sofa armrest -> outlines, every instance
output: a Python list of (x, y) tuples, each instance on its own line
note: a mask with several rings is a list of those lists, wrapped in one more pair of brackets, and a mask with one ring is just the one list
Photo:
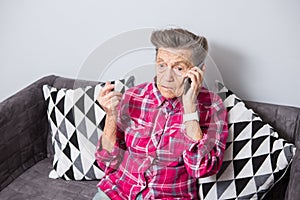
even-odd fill
[(300, 184), (299, 186), (300, 178), (300, 108), (288, 106), (270, 104), (258, 102), (253, 102), (247, 101), (246, 105), (251, 108), (262, 117), (263, 120), (273, 126), (284, 139), (295, 144), (297, 149), (296, 148), (296, 153), (290, 166), (283, 178), (270, 190), (264, 199), (284, 199), (293, 200), (299, 199), (300, 193)]
[[(292, 200), (298, 200), (300, 195), (300, 184), (299, 186), (300, 178), (300, 141), (297, 141), (296, 144), (297, 148), (295, 156), (291, 165), (291, 169), (290, 174), (289, 184), (286, 192), (285, 199)], [(299, 112), (297, 123), (298, 122), (296, 127), (297, 131), (298, 129), (297, 134), (299, 138), (300, 132), (300, 114)]]
[(289, 180), (289, 184), (287, 188), (287, 190), (285, 194), (285, 199), (292, 200), (298, 200), (300, 195), (300, 188), (299, 184), (300, 180), (300, 151), (298, 147), (300, 146), (300, 142), (298, 142), (296, 153), (293, 161), (291, 165), (291, 168)]
[(46, 107), (43, 96), (42, 85), (47, 84), (52, 85), (57, 76), (52, 75), (40, 79), (18, 92), (9, 98), (0, 103), (0, 161), (0, 191), (21, 174), (27, 169), (32, 166), (37, 162), (46, 157), (47, 153), (46, 145), (49, 128), (46, 112)]

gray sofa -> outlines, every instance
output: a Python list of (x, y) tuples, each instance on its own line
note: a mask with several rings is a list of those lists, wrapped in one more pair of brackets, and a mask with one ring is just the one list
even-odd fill
[[(52, 75), (41, 78), (7, 99), (0, 103), (0, 199), (31, 199), (45, 200), (64, 199), (92, 199), (97, 190), (96, 185), (98, 181), (67, 181), (59, 179), (49, 179), (48, 174), (52, 167), (52, 162), (47, 145), (49, 142), (49, 125), (46, 113), (46, 105), (43, 98), (42, 87), (45, 83), (58, 88), (73, 88), (75, 80)], [(293, 161), (284, 177), (269, 191), (265, 199), (288, 199), (290, 200), (299, 199), (300, 195), (300, 154), (299, 150), (300, 144), (300, 108), (256, 102), (252, 102), (246, 101), (247, 106), (252, 108), (256, 112), (261, 115), (263, 120), (271, 124), (280, 134), (285, 139), (296, 144), (297, 148), (296, 154)], [(76, 80), (76, 87), (90, 85), (96, 83), (89, 81), (80, 81)]]

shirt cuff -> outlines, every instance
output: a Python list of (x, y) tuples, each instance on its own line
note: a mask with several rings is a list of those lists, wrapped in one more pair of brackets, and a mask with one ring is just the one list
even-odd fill
[(108, 161), (110, 161), (114, 159), (119, 155), (120, 149), (119, 145), (119, 141), (117, 140), (111, 152), (110, 152), (102, 147), (102, 137), (101, 135), (97, 151), (98, 158), (99, 157), (103, 160), (107, 162)]
[(202, 133), (204, 134), (203, 135), (202, 139), (201, 139), (197, 141), (188, 136), (186, 132), (184, 133), (186, 140), (187, 144), (190, 144), (188, 148), (187, 147), (187, 151), (192, 152), (198, 152), (199, 149), (205, 149), (204, 146), (205, 142), (206, 144), (207, 138), (207, 134)]

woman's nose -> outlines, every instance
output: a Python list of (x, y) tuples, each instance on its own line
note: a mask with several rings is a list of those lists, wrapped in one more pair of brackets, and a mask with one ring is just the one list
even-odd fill
[(170, 81), (169, 82), (174, 80), (173, 73), (173, 69), (169, 67), (168, 67), (165, 72), (165, 73), (164, 77), (166, 81)]

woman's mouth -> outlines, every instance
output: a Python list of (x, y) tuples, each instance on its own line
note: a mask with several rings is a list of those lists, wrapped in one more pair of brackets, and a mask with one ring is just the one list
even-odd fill
[(164, 88), (164, 89), (171, 90), (173, 88), (166, 86), (162, 85), (160, 86)]

